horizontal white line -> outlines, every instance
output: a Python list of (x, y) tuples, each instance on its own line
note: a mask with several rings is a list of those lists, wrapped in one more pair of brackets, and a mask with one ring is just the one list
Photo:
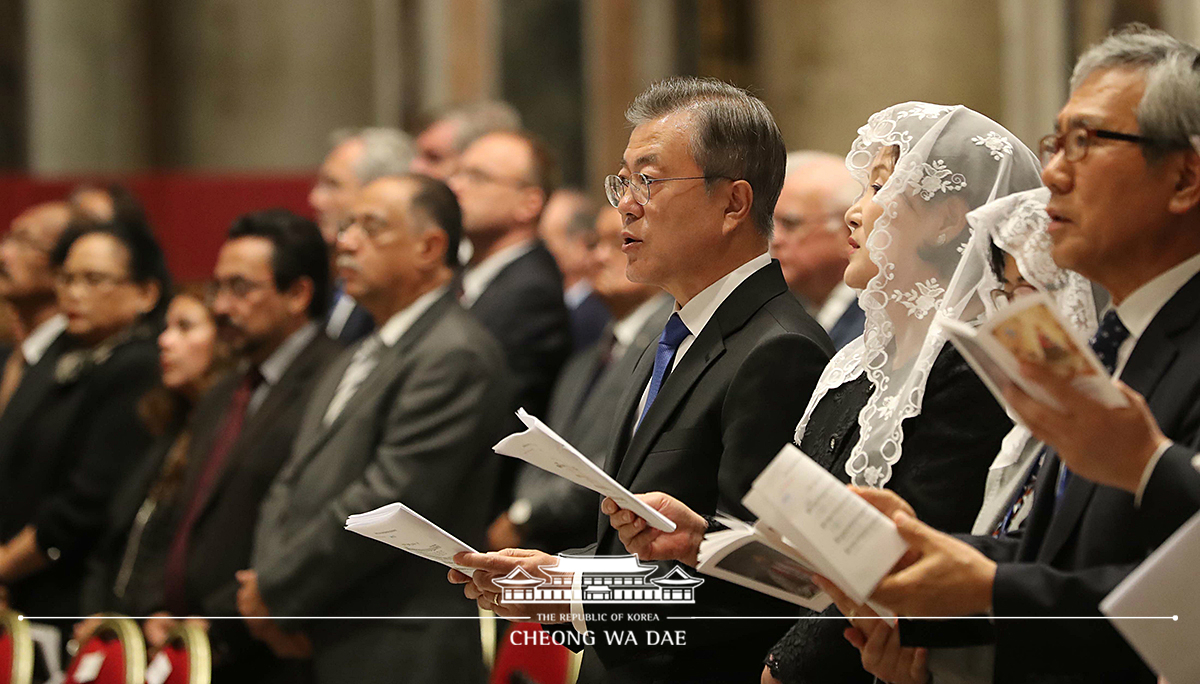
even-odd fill
[[(1112, 620), (1164, 620), (1179, 621), (1179, 615), (1168, 616), (1123, 616), (1110, 618), (1105, 616), (1000, 616), (914, 617), (906, 616), (901, 619), (910, 620), (943, 621), (948, 620)], [(819, 615), (815, 616), (665, 616), (671, 620), (846, 620), (845, 616), (830, 616)], [(870, 619), (891, 620), (895, 618), (858, 616), (854, 619)]]
[[(1164, 616), (1123, 616), (1110, 618), (1103, 616), (1006, 616), (906, 617), (902, 619), (939, 621), (950, 620), (1164, 620), (1179, 621), (1179, 615)], [(361, 620), (532, 620), (528, 617), (503, 618), (498, 616), (294, 616), (261, 618), (276, 621), (302, 620), (311, 621)], [(664, 616), (670, 620), (846, 620), (844, 616)], [(237, 616), (200, 616), (196, 615), (180, 616), (130, 616), (119, 615), (106, 617), (121, 617), (137, 620), (159, 620), (202, 619), (211, 621), (234, 620), (238, 621), (260, 619)], [(41, 621), (58, 620), (84, 620), (103, 617), (98, 615), (78, 616), (34, 616), (18, 615), (19, 620)], [(891, 618), (859, 616), (854, 619), (893, 619)]]
[(233, 620), (238, 621), (264, 619), (276, 621), (303, 620), (307, 621), (354, 620), (531, 620), (527, 617), (504, 618), (497, 616), (307, 616), (252, 618), (247, 618), (240, 616), (207, 616), (197, 615), (177, 616), (173, 615), (165, 616), (160, 615), (142, 616), (112, 615), (64, 616), (38, 616), (18, 615), (19, 620), (39, 621), (62, 620), (74, 620), (78, 621), (91, 619), (122, 618), (137, 620), (177, 620), (200, 619), (212, 621)]

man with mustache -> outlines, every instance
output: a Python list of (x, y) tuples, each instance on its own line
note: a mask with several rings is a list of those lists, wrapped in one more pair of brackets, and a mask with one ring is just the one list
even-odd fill
[[(195, 410), (184, 485), (174, 504), (177, 528), (165, 551), (162, 605), (168, 614), (236, 616), (237, 572), (249, 565), (255, 520), (270, 483), (289, 454), (308, 397), (320, 374), (339, 351), (338, 344), (319, 332), (329, 287), (328, 255), (317, 225), (288, 211), (277, 209), (246, 214), (235, 221), (219, 253), (210, 294), (220, 336), (241, 359), (240, 364), (202, 399)], [(308, 648), (303, 638), (285, 634), (270, 622), (214, 621), (210, 630), (217, 681), (291, 681), (303, 664), (281, 663), (275, 656), (305, 656)], [(247, 627), (275, 651), (250, 638)]]
[[(338, 240), (338, 270), (347, 291), (381, 323), (375, 332), (339, 357), (321, 379), (308, 406), (292, 454), (262, 506), (252, 565), (243, 577), (238, 606), (246, 617), (348, 616), (346, 620), (318, 620), (308, 625), (317, 682), (478, 682), (484, 677), (474, 608), (457, 598), (455, 590), (444, 582), (440, 566), (344, 530), (346, 517), (399, 501), (469, 544), (482, 544), (498, 457), (491, 451), (509, 417), (510, 390), (503, 352), (494, 337), (457, 302), (451, 283), (462, 226), (457, 200), (444, 183), (424, 176), (408, 175), (373, 180), (358, 196)], [(350, 615), (398, 619), (350, 620)], [(427, 616), (455, 617), (459, 620), (426, 620)]]

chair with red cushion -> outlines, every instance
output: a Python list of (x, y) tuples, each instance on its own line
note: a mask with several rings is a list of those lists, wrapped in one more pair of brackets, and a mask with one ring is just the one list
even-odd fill
[(210, 645), (207, 634), (204, 629), (195, 623), (184, 622), (179, 624), (169, 632), (165, 645), (151, 661), (147, 667), (146, 684), (210, 684), (212, 674)]
[(0, 610), (0, 684), (31, 684), (33, 675), (34, 661), (34, 644), (27, 625), (14, 611)]
[(509, 684), (516, 673), (522, 674), (527, 680), (543, 684), (574, 684), (579, 670), (580, 656), (561, 646), (551, 644), (541, 645), (537, 634), (543, 631), (540, 624), (528, 622), (511, 624), (497, 651), (489, 680), (489, 684)]
[(67, 670), (65, 684), (145, 684), (146, 656), (145, 642), (137, 624), (129, 618), (106, 615), (93, 633), (80, 647)]

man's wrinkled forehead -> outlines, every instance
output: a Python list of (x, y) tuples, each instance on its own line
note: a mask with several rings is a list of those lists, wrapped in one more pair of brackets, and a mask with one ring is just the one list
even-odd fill
[[(1138, 107), (1144, 90), (1145, 74), (1141, 69), (1116, 68), (1095, 71), (1080, 83), (1056, 117), (1055, 128), (1058, 132), (1080, 128), (1090, 128), (1117, 129), (1124, 132), (1136, 132)], [(1126, 130), (1130, 125), (1135, 128)]]
[(631, 133), (629, 141), (620, 163), (620, 168), (638, 173), (643, 167), (654, 166), (661, 166), (665, 163), (677, 163), (691, 159), (689, 144), (694, 130), (695, 113), (686, 109), (682, 109), (636, 126)]

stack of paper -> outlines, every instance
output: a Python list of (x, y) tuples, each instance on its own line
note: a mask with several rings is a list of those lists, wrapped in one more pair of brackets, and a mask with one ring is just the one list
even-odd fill
[(643, 519), (652, 527), (667, 532), (675, 532), (676, 524), (639, 499), (537, 418), (520, 409), (517, 413), (518, 418), (527, 426), (527, 430), (506, 437), (493, 447), (496, 452), (502, 455), (518, 458), (612, 499), (622, 508), (630, 510)]
[(369, 512), (352, 515), (347, 519), (346, 529), (393, 546), (423, 558), (437, 562), (470, 575), (475, 569), (454, 564), (453, 556), (461, 551), (474, 552), (475, 550), (452, 535), (401, 503), (393, 503)]
[[(890, 520), (793, 445), (786, 445), (754, 482), (742, 503), (760, 518), (753, 528), (743, 523), (729, 533), (709, 533), (701, 547), (699, 570), (810, 607), (829, 605), (829, 601), (807, 578), (814, 570), (834, 583), (854, 601), (865, 604), (875, 587), (903, 555), (907, 546)], [(773, 586), (773, 591), (764, 591), (763, 585)], [(750, 552), (736, 553), (740, 547)], [(763, 551), (770, 548), (774, 556)]]
[(1174, 684), (1200, 681), (1200, 651), (1196, 647), (1197, 636), (1200, 632), (1200, 595), (1195, 586), (1196, 568), (1200, 563), (1200, 513), (1182, 527), (1108, 595), (1100, 605), (1100, 609), (1152, 668), (1167, 681)]

